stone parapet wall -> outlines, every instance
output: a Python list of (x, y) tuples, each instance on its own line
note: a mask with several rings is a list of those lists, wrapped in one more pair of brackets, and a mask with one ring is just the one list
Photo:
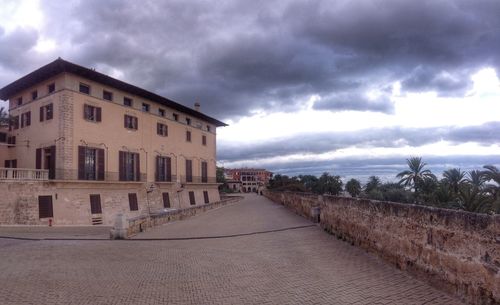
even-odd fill
[[(500, 304), (500, 215), (479, 214), (414, 205), (351, 198), (282, 192), (273, 192), (268, 191), (265, 195), (272, 200), (283, 204), (299, 214), (308, 217), (307, 212), (311, 207), (321, 206), (320, 223), (325, 230), (341, 239), (375, 253), (387, 261), (456, 295), (473, 304)], [(316, 196), (316, 201), (310, 200)]]
[(195, 206), (187, 208), (168, 210), (164, 212), (150, 215), (151, 216), (145, 215), (129, 219), (129, 222), (127, 232), (127, 236), (132, 236), (149, 228), (164, 224), (173, 221), (185, 219), (207, 211), (228, 205), (239, 201), (244, 198), (241, 196), (229, 196), (227, 197), (223, 197), (220, 201), (202, 205), (200, 206)]

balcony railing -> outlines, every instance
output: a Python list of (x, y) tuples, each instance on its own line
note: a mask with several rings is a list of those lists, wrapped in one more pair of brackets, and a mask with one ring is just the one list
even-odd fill
[(21, 180), (25, 181), (30, 180), (41, 181), (45, 181), (49, 179), (49, 170), (34, 169), (14, 168), (0, 168), (0, 180)]
[(86, 179), (80, 179), (78, 170), (72, 169), (55, 169), (55, 180), (76, 181), (96, 181), (119, 182), (121, 181), (126, 182), (146, 182), (147, 178), (145, 173), (141, 173), (139, 179), (129, 180), (120, 180), (120, 176), (118, 172), (109, 172), (111, 171), (104, 172), (104, 179), (98, 179), (98, 174), (96, 173), (85, 175)]

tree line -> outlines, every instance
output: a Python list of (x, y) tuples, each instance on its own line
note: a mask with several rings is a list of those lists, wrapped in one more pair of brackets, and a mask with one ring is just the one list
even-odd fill
[(457, 209), (480, 213), (495, 213), (500, 214), (500, 172), (498, 168), (492, 165), (486, 165), (480, 170), (463, 171), (459, 168), (453, 168), (446, 170), (441, 174), (443, 178), (439, 179), (426, 167), (427, 163), (423, 162), (421, 157), (412, 157), (406, 160), (408, 168), (396, 175), (398, 182), (391, 182), (383, 183), (379, 177), (372, 175), (364, 185), (358, 180), (353, 178), (346, 182), (345, 187), (340, 177), (325, 172), (319, 177), (312, 175), (300, 175), (291, 177), (277, 174), (270, 181), (269, 188), (275, 190), (283, 190), (299, 192), (310, 192), (320, 194), (339, 195), (344, 190), (352, 196), (356, 197), (395, 202), (420, 204), (444, 208)]

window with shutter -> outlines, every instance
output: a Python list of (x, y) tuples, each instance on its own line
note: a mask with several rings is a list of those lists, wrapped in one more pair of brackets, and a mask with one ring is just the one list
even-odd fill
[(141, 181), (140, 170), (140, 155), (137, 153), (119, 151), (119, 173), (120, 181)]
[(38, 196), (39, 214), (39, 218), (52, 218), (53, 216), (53, 209), (52, 196)]
[(163, 200), (163, 204), (164, 208), (170, 208), (171, 206), (170, 202), (169, 193), (167, 192), (163, 192), (165, 193), (162, 193)]
[(31, 112), (27, 112), (22, 114), (21, 115), (21, 128), (25, 127), (30, 126), (31, 122)]
[(137, 130), (138, 128), (138, 118), (133, 116), (125, 115), (124, 118), (124, 127), (128, 129)]
[(46, 106), (46, 120), (50, 120), (53, 119), (53, 104), (51, 103)]
[(191, 131), (186, 131), (186, 140), (187, 142), (191, 142)]
[(129, 193), (128, 196), (129, 201), (129, 205), (130, 211), (138, 211), (138, 207), (137, 194), (135, 193)]
[(100, 194), (90, 194), (90, 198), (91, 214), (102, 214), (102, 211)]
[(203, 135), (202, 138), (202, 145), (205, 146), (207, 145), (207, 139), (205, 135)]
[(105, 172), (105, 162), (104, 149), (94, 148), (83, 146), (78, 146), (78, 180), (104, 180)]
[(195, 196), (194, 191), (189, 191), (189, 197), (190, 205), (194, 205), (196, 204), (195, 200)]
[(44, 110), (45, 106), (41, 106), (43, 107), (40, 107), (40, 111), (39, 116), (40, 122), (43, 122), (44, 120), (44, 112), (45, 112)]
[(201, 165), (201, 171), (202, 175), (201, 179), (202, 183), (207, 183), (208, 181), (208, 171), (207, 162), (202, 162)]
[(101, 120), (101, 108), (85, 104), (84, 107), (84, 119), (88, 121), (95, 122), (100, 122)]
[(209, 203), (209, 198), (208, 191), (203, 191), (204, 199), (204, 203)]
[(192, 160), (186, 160), (186, 182), (193, 182), (192, 173)]
[(162, 182), (165, 181), (171, 182), (171, 159), (172, 158), (168, 157), (157, 156), (156, 159), (156, 181)]

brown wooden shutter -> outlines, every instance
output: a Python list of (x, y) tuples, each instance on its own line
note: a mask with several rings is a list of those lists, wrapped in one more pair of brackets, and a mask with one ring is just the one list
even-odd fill
[(209, 200), (208, 191), (203, 191), (204, 199), (204, 203), (209, 203)]
[(100, 107), (96, 107), (96, 122), (101, 122), (102, 112), (101, 108)]
[(49, 218), (53, 217), (53, 215), (52, 196), (38, 196), (39, 210), (39, 218)]
[(91, 214), (102, 214), (102, 210), (101, 203), (100, 194), (90, 194), (90, 200), (91, 210)]
[(202, 171), (202, 182), (204, 183), (208, 182), (207, 171), (207, 162), (202, 162), (201, 173)]
[(161, 158), (160, 156), (156, 156), (156, 160), (155, 173), (155, 181), (160, 181), (160, 172), (162, 169), (160, 167)]
[(157, 123), (157, 133), (158, 135), (162, 135), (161, 130), (161, 124), (159, 123)]
[(78, 146), (78, 179), (81, 180), (85, 180), (85, 155), (86, 147), (84, 146)]
[(50, 146), (50, 153), (51, 155), (49, 167), (49, 179), (55, 179), (56, 177), (56, 146), (54, 145), (55, 146)]
[(43, 122), (44, 120), (44, 110), (45, 106), (41, 106), (43, 107), (40, 107), (40, 114), (39, 112), (40, 116), (40, 122)]
[(20, 123), (22, 129), (24, 126), (24, 120), (25, 122), (24, 118), (25, 114), (23, 114), (25, 113), (21, 114), (20, 119), (21, 122)]
[(163, 204), (164, 208), (169, 208), (171, 207), (170, 202), (169, 193), (167, 192), (163, 192), (165, 193), (162, 193), (163, 200)]
[(26, 126), (30, 126), (31, 124), (31, 112), (29, 111), (28, 113), (27, 111), (26, 117), (27, 117), (26, 119), (27, 123), (26, 121)]
[(83, 118), (86, 120), (88, 120), (87, 114), (89, 111), (89, 105), (85, 104), (84, 105)]
[(41, 148), (37, 148), (36, 151), (36, 169), (41, 169), (42, 167), (42, 150)]
[(13, 159), (15, 160), (11, 160), (11, 167), (13, 168), (17, 168), (17, 159)]
[(129, 207), (131, 211), (136, 211), (138, 210), (138, 206), (137, 195), (136, 193), (130, 193), (128, 194), (129, 202)]
[(101, 180), (101, 181), (105, 180), (105, 154), (104, 149), (96, 149), (97, 153), (97, 180)]
[(171, 182), (172, 180), (171, 169), (171, 159), (172, 158), (168, 157), (166, 159), (166, 181), (167, 181)]
[(136, 167), (135, 172), (136, 170), (136, 181), (141, 181), (140, 163), (140, 155), (141, 154), (135, 153)]
[(125, 179), (125, 152), (121, 151), (119, 151), (119, 179), (120, 181), (124, 181)]
[(186, 182), (192, 182), (192, 161), (190, 160), (186, 160)]
[(138, 130), (138, 118), (137, 117), (133, 117), (134, 127), (134, 129)]
[(4, 163), (4, 167), (6, 168), (10, 168), (10, 160), (5, 160)]
[(124, 127), (127, 128), (128, 128), (127, 123), (127, 117), (129, 116), (125, 115), (124, 116)]
[(195, 196), (193, 191), (189, 191), (189, 197), (190, 205), (194, 205), (196, 204), (195, 200)]

